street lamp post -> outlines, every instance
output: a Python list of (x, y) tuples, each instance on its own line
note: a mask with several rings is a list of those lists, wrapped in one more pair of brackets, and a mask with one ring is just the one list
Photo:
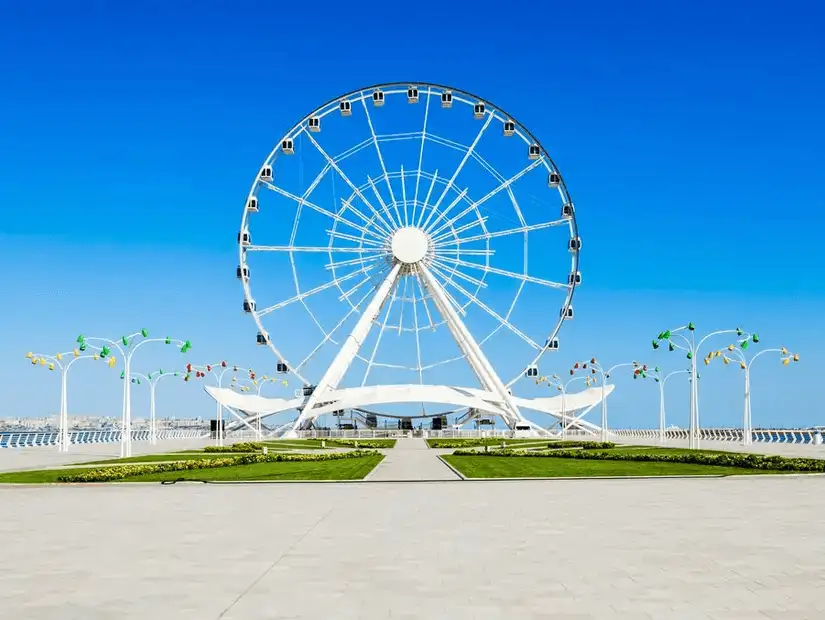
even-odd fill
[(728, 334), (737, 334), (738, 342), (743, 349), (747, 347), (749, 342), (759, 342), (758, 335), (746, 333), (739, 328), (715, 331), (706, 335), (696, 343), (694, 322), (691, 322), (684, 326), (662, 332), (652, 341), (653, 350), (658, 349), (663, 342), (667, 342), (669, 351), (681, 350), (686, 352), (686, 357), (691, 362), (690, 371), (691, 377), (689, 433), (689, 449), (698, 449), (700, 444), (699, 439), (699, 403), (697, 357), (702, 346), (709, 338), (719, 335)]
[(619, 368), (632, 366), (635, 370), (642, 365), (635, 361), (617, 364), (605, 370), (594, 356), (588, 361), (576, 362), (570, 370), (570, 374), (574, 375), (577, 370), (582, 369), (586, 370), (589, 366), (592, 374), (601, 376), (601, 442), (608, 442), (607, 411), (606, 390), (607, 380), (613, 371)]
[[(789, 353), (786, 347), (766, 349), (756, 353), (749, 361), (743, 352), (748, 347), (738, 348), (731, 343), (726, 350), (720, 350), (709, 353), (704, 360), (706, 365), (715, 358), (721, 357), (726, 366), (733, 360), (738, 362), (740, 367), (744, 372), (744, 393), (743, 430), (743, 445), (751, 445), (753, 433), (751, 411), (751, 388), (750, 371), (755, 360), (766, 353), (778, 353), (780, 362), (784, 365), (788, 365), (791, 361), (798, 362), (800, 358), (798, 353)], [(758, 342), (758, 336), (755, 341)]]
[(556, 373), (547, 379), (548, 385), (554, 386), (561, 392), (562, 400), (561, 423), (561, 439), (566, 440), (568, 427), (567, 423), (566, 408), (566, 396), (568, 386), (575, 381), (584, 380), (587, 387), (590, 387), (591, 382), (595, 380), (588, 376), (581, 376), (572, 378), (565, 383), (561, 379)]
[(666, 444), (666, 414), (665, 391), (665, 386), (668, 379), (677, 374), (689, 374), (691, 370), (681, 370), (673, 371), (664, 376), (659, 367), (655, 367), (653, 371), (646, 371), (644, 378), (651, 377), (658, 384), (659, 390), (659, 444)]
[[(140, 384), (140, 379), (146, 380), (150, 387), (150, 442), (153, 446), (157, 444), (156, 411), (156, 390), (157, 384), (163, 377), (173, 377), (182, 378), (181, 373), (176, 371), (165, 372), (161, 368), (159, 371), (146, 375), (136, 372), (132, 373), (131, 382)], [(125, 371), (120, 374), (121, 379), (126, 379)]]
[[(230, 386), (243, 392), (250, 392), (253, 388), (259, 397), (263, 387), (266, 383), (275, 383), (276, 379), (263, 375), (260, 380), (254, 379), (238, 379), (234, 376)], [(258, 414), (256, 422), (256, 432), (258, 441), (262, 440), (262, 416)], [(287, 384), (286, 380), (282, 380), (281, 383), (286, 386)], [(250, 385), (241, 385), (241, 383), (247, 383)]]
[[(81, 351), (88, 347), (98, 350), (101, 356), (107, 356), (110, 352), (110, 347), (117, 349), (124, 358), (124, 376), (131, 377), (131, 358), (138, 348), (149, 342), (163, 342), (167, 344), (174, 344), (179, 348), (181, 353), (187, 353), (191, 348), (190, 340), (183, 341), (170, 338), (150, 338), (147, 329), (143, 329), (128, 336), (122, 336), (119, 341), (98, 337), (88, 337), (81, 334), (76, 339)], [(131, 381), (124, 381), (122, 415), (121, 449), (120, 454), (121, 458), (132, 456), (131, 395)], [(104, 343), (100, 346), (94, 345), (93, 342)], [(136, 345), (135, 341), (138, 337), (142, 338)]]
[[(28, 352), (25, 357), (31, 360), (32, 365), (46, 366), (52, 372), (56, 367), (60, 369), (61, 381), (61, 399), (58, 426), (58, 451), (63, 452), (68, 452), (70, 443), (69, 438), (67, 396), (67, 389), (68, 373), (72, 365), (80, 359), (91, 359), (96, 360), (100, 359), (99, 354), (81, 355), (79, 349), (70, 352), (58, 353), (54, 356)], [(116, 362), (115, 357), (110, 357), (107, 362), (110, 368), (114, 366)], [(68, 361), (63, 360), (67, 356), (72, 356)]]
[[(203, 378), (208, 373), (214, 378), (218, 388), (222, 388), (222, 383), (224, 375), (230, 370), (234, 372), (241, 370), (248, 373), (250, 380), (255, 380), (255, 374), (252, 370), (236, 366), (229, 366), (225, 360), (215, 364), (208, 364), (204, 366), (199, 366), (187, 364), (186, 369), (187, 373), (191, 373), (194, 369), (196, 378)], [(216, 445), (223, 446), (224, 442), (222, 422), (223, 407), (219, 401), (216, 402)]]

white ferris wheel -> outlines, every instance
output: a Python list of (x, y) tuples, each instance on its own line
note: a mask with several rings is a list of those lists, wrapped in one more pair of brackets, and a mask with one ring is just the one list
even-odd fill
[(558, 348), (562, 323), (573, 318), (572, 295), (580, 282), (579, 257), (580, 245), (573, 202), (558, 167), (538, 139), (517, 120), (490, 101), (457, 88), (434, 84), (405, 82), (368, 86), (332, 99), (306, 115), (285, 133), (260, 167), (248, 195), (238, 235), (239, 261), (236, 274), (244, 286), (243, 308), (258, 325), (257, 343), (275, 352), (277, 372), (294, 377), (303, 385), (288, 405), (298, 403), (294, 431), (309, 428), (318, 416), (350, 409), (401, 406), (397, 417), (440, 416), (447, 407), (499, 416), (511, 429), (526, 421), (520, 411), (526, 402), (513, 395), (518, 379), (540, 377), (542, 357)]

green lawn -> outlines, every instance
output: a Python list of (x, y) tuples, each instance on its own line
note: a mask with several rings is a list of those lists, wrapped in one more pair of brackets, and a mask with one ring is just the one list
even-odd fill
[[(183, 479), (188, 480), (233, 481), (276, 480), (353, 480), (362, 479), (382, 460), (383, 456), (366, 456), (368, 457), (323, 461), (277, 462), (210, 469), (168, 472), (126, 478), (123, 482), (154, 482)], [(87, 469), (66, 469), (13, 472), (0, 474), (0, 483), (18, 483), (23, 484), (58, 483), (57, 477), (83, 472)]]
[(555, 458), (478, 456), (461, 456), (447, 455), (442, 457), (452, 466), (468, 478), (572, 477), (619, 476), (709, 475), (726, 475), (784, 473), (780, 472), (731, 467), (659, 462), (607, 461)]

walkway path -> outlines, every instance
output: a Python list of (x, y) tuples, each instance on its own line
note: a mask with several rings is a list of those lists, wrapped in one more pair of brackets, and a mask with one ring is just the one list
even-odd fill
[(460, 478), (438, 458), (439, 454), (453, 452), (449, 450), (437, 450), (429, 449), (424, 439), (410, 439), (404, 438), (397, 441), (395, 448), (384, 451), (385, 458), (367, 478), (371, 481), (433, 481), (456, 480)]

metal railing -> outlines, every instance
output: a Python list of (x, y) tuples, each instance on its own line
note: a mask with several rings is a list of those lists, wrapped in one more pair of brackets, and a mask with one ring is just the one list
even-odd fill
[[(59, 438), (59, 432), (55, 431), (46, 432), (25, 431), (21, 432), (0, 432), (0, 448), (18, 448), (44, 446), (56, 446)], [(70, 444), (112, 443), (121, 441), (122, 431), (118, 430), (90, 431), (70, 431), (69, 436)], [(157, 430), (157, 440), (208, 438), (208, 431), (187, 429), (185, 430)], [(132, 430), (132, 441), (148, 441), (150, 437), (150, 430)]]
[[(811, 430), (777, 429), (753, 430), (751, 436), (753, 442), (765, 443), (802, 444), (823, 445), (822, 431)], [(700, 440), (744, 442), (744, 432), (741, 428), (715, 429), (699, 429)], [(609, 432), (610, 436), (654, 440), (659, 438), (661, 432), (657, 429), (616, 429)], [(689, 439), (689, 431), (685, 429), (666, 429), (665, 434), (665, 439), (685, 440)]]

